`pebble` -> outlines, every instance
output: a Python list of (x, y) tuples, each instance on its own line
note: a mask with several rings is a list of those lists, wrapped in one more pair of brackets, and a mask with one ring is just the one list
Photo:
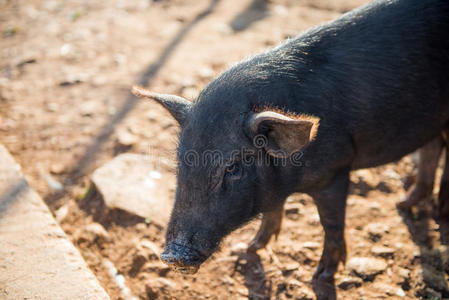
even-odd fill
[(398, 288), (396, 292), (396, 295), (400, 297), (405, 297), (405, 293), (403, 289), (402, 288)]
[(156, 244), (151, 241), (147, 240), (142, 240), (139, 245), (138, 247), (145, 249), (147, 249), (149, 252), (149, 257), (152, 258), (158, 258), (160, 253), (161, 253), (161, 249)]
[(172, 281), (168, 279), (160, 277), (154, 281), (156, 287), (164, 288), (170, 290), (175, 290), (177, 289), (177, 285)]
[(302, 247), (305, 248), (313, 250), (317, 249), (321, 247), (321, 244), (320, 243), (311, 241), (308, 241), (304, 243), (303, 242)]
[(343, 278), (341, 282), (338, 285), (338, 287), (344, 290), (348, 290), (355, 287), (360, 287), (362, 284), (362, 279), (361, 279), (357, 277), (345, 277), (347, 278)]
[(64, 172), (65, 170), (65, 166), (63, 164), (59, 163), (54, 163), (56, 164), (52, 164), (50, 168), (50, 172), (53, 174), (60, 174)]
[(97, 223), (91, 223), (85, 227), (78, 230), (74, 235), (77, 242), (80, 243), (87, 242), (91, 244), (93, 243), (100, 242), (104, 242), (109, 241), (110, 238), (108, 233), (101, 224)]
[(239, 288), (235, 291), (237, 291), (237, 293), (241, 295), (246, 297), (247, 295), (248, 297), (248, 289), (244, 288)]
[(91, 116), (96, 112), (99, 110), (99, 103), (96, 102), (98, 101), (85, 101), (87, 102), (83, 102), (80, 108), (80, 113), (81, 115), (86, 117)]
[(304, 285), (301, 282), (295, 279), (291, 279), (288, 283), (288, 286), (295, 286), (300, 288)]
[(293, 263), (288, 263), (283, 265), (282, 270), (288, 272), (293, 271), (299, 269), (299, 263), (295, 262), (291, 262)]
[(387, 264), (383, 260), (374, 258), (364, 257), (353, 257), (347, 264), (347, 268), (353, 272), (356, 275), (360, 277), (366, 281), (372, 281), (375, 277), (377, 275), (385, 271)]
[(371, 250), (371, 251), (374, 255), (379, 256), (385, 258), (389, 258), (394, 256), (395, 251), (396, 250), (391, 248), (382, 246), (373, 246)]
[(203, 67), (199, 69), (199, 76), (203, 79), (211, 79), (215, 74), (214, 70), (209, 67)]
[(311, 214), (307, 222), (308, 222), (309, 225), (313, 225), (313, 226), (321, 224), (320, 223), (320, 218), (318, 214), (319, 213), (314, 213), (316, 214)]
[(373, 284), (373, 288), (380, 292), (381, 292), (384, 294), (391, 296), (397, 293), (397, 288), (393, 286), (380, 282), (376, 282)]
[(244, 252), (247, 250), (248, 246), (247, 244), (243, 242), (240, 242), (236, 244), (231, 248), (231, 252), (232, 254)]
[(55, 218), (59, 224), (60, 223), (68, 216), (69, 209), (69, 206), (66, 204), (65, 204), (55, 211)]
[(117, 135), (117, 143), (121, 146), (125, 147), (129, 147), (137, 143), (138, 141), (138, 140), (137, 136), (131, 133), (126, 130), (118, 130)]
[(388, 233), (390, 229), (387, 225), (379, 223), (371, 223), (365, 226), (365, 228), (368, 234), (370, 239), (376, 242), (377, 241), (382, 238), (382, 236), (386, 233)]

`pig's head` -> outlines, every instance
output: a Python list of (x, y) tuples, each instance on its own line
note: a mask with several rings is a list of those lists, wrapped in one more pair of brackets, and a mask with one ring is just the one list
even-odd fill
[(194, 103), (177, 96), (156, 94), (134, 86), (133, 92), (138, 96), (153, 99), (164, 106), (181, 125), (180, 141), (177, 151), (178, 161), (176, 197), (166, 235), (166, 249), (161, 255), (162, 260), (182, 273), (195, 273), (199, 267), (218, 247), (221, 240), (229, 233), (262, 212), (272, 210), (278, 205), (292, 192), (288, 187), (291, 183), (292, 164), (289, 159), (293, 153), (297, 153), (313, 139), (316, 133), (319, 119), (313, 117), (300, 115), (290, 115), (268, 108), (256, 109), (247, 103), (239, 107), (226, 105), (214, 108), (211, 92), (203, 91), (198, 102)]

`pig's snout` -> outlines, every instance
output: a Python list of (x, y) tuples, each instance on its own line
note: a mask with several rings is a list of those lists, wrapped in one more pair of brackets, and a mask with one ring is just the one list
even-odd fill
[(163, 262), (167, 264), (176, 271), (181, 272), (187, 274), (195, 274), (198, 270), (201, 264), (207, 257), (196, 250), (190, 247), (171, 242), (172, 243), (167, 244), (166, 249), (160, 256)]

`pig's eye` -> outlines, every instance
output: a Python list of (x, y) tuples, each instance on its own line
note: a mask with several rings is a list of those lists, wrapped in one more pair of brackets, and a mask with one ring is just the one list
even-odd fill
[(241, 168), (239, 164), (238, 163), (234, 163), (231, 165), (227, 166), (225, 170), (226, 174), (227, 175), (237, 179), (241, 177)]

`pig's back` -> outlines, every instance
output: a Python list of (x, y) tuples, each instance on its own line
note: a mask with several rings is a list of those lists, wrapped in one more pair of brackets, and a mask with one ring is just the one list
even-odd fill
[(328, 99), (314, 100), (322, 103), (325, 110), (321, 115), (328, 129), (336, 134), (350, 134), (354, 150), (353, 168), (373, 167), (396, 160), (422, 146), (437, 135), (449, 120), (449, 0), (398, 0), (396, 1), (375, 1), (366, 7), (350, 13), (316, 34), (320, 38), (310, 44), (321, 64), (307, 80), (309, 84), (320, 82), (318, 89)]

